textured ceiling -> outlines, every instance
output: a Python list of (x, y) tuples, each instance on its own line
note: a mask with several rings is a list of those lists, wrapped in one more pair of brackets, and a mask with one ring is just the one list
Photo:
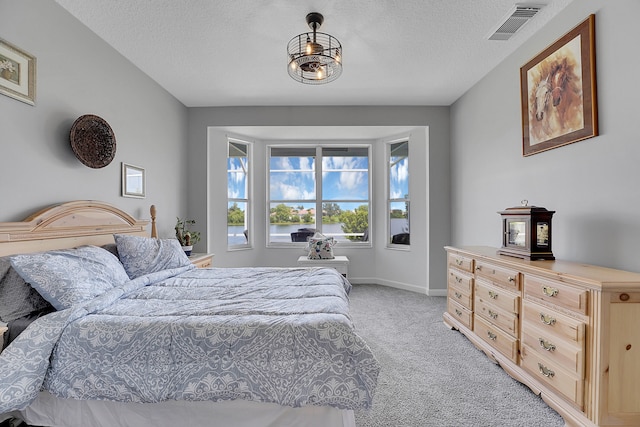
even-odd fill
[[(488, 37), (514, 5), (516, 0), (165, 0), (55, 0), (63, 7), (183, 103), (187, 106), (285, 106), (308, 105), (450, 105), (573, 0), (529, 1), (547, 6), (508, 41), (488, 41)], [(326, 19), (320, 30), (333, 35), (342, 43), (344, 70), (340, 79), (326, 85), (312, 86), (299, 83), (288, 77), (286, 45), (293, 36), (309, 31), (304, 17), (313, 10), (322, 13)]]

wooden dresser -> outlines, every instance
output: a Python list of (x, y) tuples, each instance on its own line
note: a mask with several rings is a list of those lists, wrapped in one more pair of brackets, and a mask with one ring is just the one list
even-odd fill
[(561, 261), (531, 261), (497, 254), (497, 248), (483, 247), (446, 248), (448, 255), (448, 309), (444, 316), (445, 324), (463, 334), (514, 378), (528, 386), (563, 417), (568, 426), (640, 426), (640, 274), (595, 266)]

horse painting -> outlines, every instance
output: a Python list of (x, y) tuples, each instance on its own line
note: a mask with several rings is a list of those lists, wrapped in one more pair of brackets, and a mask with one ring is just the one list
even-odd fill
[(584, 128), (584, 116), (581, 69), (579, 56), (574, 55), (570, 45), (568, 49), (560, 49), (543, 61), (530, 71), (531, 90), (529, 92), (529, 111), (530, 143), (534, 144), (546, 141)]
[(520, 76), (522, 125), (522, 150), (524, 157), (565, 145), (598, 135), (598, 126), (595, 69), (595, 42), (594, 29), (595, 15), (591, 14), (589, 18), (557, 40), (530, 60), (520, 68)]

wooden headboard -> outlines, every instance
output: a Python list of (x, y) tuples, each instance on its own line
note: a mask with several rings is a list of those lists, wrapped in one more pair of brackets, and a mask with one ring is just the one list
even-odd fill
[[(21, 222), (0, 222), (0, 256), (76, 247), (82, 245), (102, 245), (114, 242), (113, 234), (130, 234), (144, 236), (149, 236), (145, 227), (151, 222), (147, 220), (138, 220), (114, 206), (102, 202), (90, 200), (81, 200), (63, 203), (48, 207), (33, 214)], [(155, 238), (155, 206), (151, 206), (152, 230)]]

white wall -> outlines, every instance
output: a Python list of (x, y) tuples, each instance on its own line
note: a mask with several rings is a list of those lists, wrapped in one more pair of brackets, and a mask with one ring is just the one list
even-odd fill
[[(553, 218), (553, 252), (557, 258), (639, 271), (638, 251), (640, 239), (640, 169), (638, 165), (640, 150), (636, 124), (640, 115), (638, 99), (637, 72), (640, 68), (640, 58), (637, 54), (637, 42), (640, 38), (640, 28), (636, 21), (640, 11), (640, 3), (636, 0), (582, 0), (573, 2), (545, 27), (454, 104), (451, 109), (452, 136), (451, 140), (452, 198), (452, 242), (456, 245), (484, 245), (499, 246), (501, 242), (501, 218), (496, 212), (519, 204), (521, 199), (528, 199), (531, 204), (557, 211)], [(596, 14), (596, 52), (598, 101), (600, 136), (527, 157), (522, 157), (519, 68), (557, 39), (588, 17), (592, 13)]]
[[(256, 213), (254, 225), (255, 233), (254, 250), (226, 252), (226, 204), (219, 202), (226, 199), (226, 135), (249, 134), (254, 127), (332, 127), (332, 134), (341, 134), (335, 129), (359, 127), (388, 127), (389, 135), (400, 128), (411, 129), (413, 145), (411, 146), (412, 242), (410, 252), (386, 250), (383, 239), (386, 234), (379, 208), (374, 220), (377, 233), (373, 249), (336, 248), (336, 252), (350, 257), (350, 277), (355, 282), (375, 282), (431, 294), (442, 294), (447, 285), (444, 270), (439, 266), (445, 263), (443, 247), (449, 240), (449, 210), (448, 195), (439, 192), (448, 190), (449, 172), (448, 146), (449, 130), (448, 107), (242, 107), (223, 108), (190, 108), (189, 163), (195, 166), (190, 170), (189, 201), (189, 215), (200, 224), (207, 224), (208, 242), (203, 242), (197, 250), (207, 249), (216, 254), (215, 264), (221, 266), (248, 266), (252, 265), (293, 266), (301, 253), (299, 249), (266, 248), (264, 239), (266, 222), (263, 206), (267, 196), (264, 190), (265, 156), (265, 142), (257, 143), (254, 149)], [(379, 207), (384, 198), (384, 144), (377, 141), (374, 153), (374, 204)], [(429, 183), (436, 185), (437, 195), (429, 188)]]
[[(186, 212), (186, 174), (184, 145), (187, 133), (187, 109), (179, 102), (53, 1), (27, 0), (0, 0), (0, 37), (35, 56), (37, 64), (36, 103), (34, 107), (0, 94), (0, 221), (19, 221), (42, 207), (69, 200), (94, 199), (110, 203), (139, 218), (149, 218), (149, 205), (157, 205), (160, 235), (172, 237), (176, 215)], [(78, 162), (69, 144), (69, 131), (75, 119), (84, 114), (96, 114), (108, 122), (115, 133), (117, 149), (114, 161), (104, 168), (92, 169)], [(146, 168), (147, 196), (144, 200), (120, 197), (121, 180), (121, 161)]]

